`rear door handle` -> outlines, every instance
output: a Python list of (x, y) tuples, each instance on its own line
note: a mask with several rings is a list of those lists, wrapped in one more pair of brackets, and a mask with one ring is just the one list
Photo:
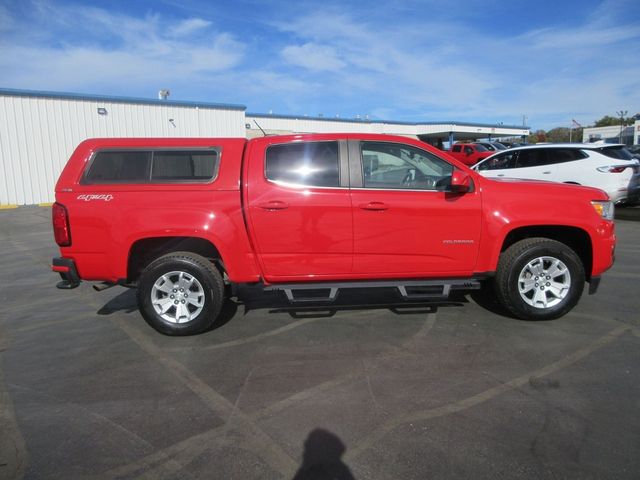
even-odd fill
[(283, 210), (288, 208), (289, 204), (285, 202), (277, 200), (272, 200), (274, 201), (270, 201), (262, 203), (257, 204), (258, 207), (262, 209), (269, 210)]
[(364, 204), (360, 204), (359, 207), (361, 209), (375, 211), (383, 211), (388, 209), (389, 208), (385, 203), (379, 202), (371, 202)]
[(549, 171), (545, 171), (541, 173), (545, 174), (550, 174), (553, 172)]
[(497, 174), (498, 177), (503, 177), (506, 175), (504, 174)]

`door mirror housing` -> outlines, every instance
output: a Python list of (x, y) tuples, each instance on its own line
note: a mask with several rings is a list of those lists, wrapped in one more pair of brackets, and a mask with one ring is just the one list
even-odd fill
[(450, 191), (453, 193), (458, 193), (460, 194), (469, 192), (473, 190), (473, 182), (471, 176), (466, 172), (459, 170), (454, 170), (452, 174), (451, 180)]

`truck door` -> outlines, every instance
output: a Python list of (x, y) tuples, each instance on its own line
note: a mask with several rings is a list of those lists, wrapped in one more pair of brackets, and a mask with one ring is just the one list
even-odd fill
[(303, 141), (293, 139), (284, 143), (272, 144), (266, 139), (256, 140), (248, 153), (250, 158), (245, 171), (245, 200), (248, 212), (249, 230), (267, 280), (282, 281), (313, 278), (320, 280), (348, 274), (352, 271), (353, 235), (351, 204), (348, 187), (348, 170), (346, 148), (346, 141), (331, 140)]
[(478, 190), (462, 194), (452, 193), (449, 188), (454, 166), (434, 154), (412, 145), (388, 142), (368, 141), (350, 141), (350, 151), (354, 228), (354, 275), (388, 277), (423, 277), (467, 275), (473, 271), (476, 262), (481, 229), (481, 199)]

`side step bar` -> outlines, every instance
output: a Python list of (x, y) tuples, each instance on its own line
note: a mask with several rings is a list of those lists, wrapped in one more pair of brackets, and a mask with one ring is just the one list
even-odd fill
[(335, 302), (340, 289), (369, 288), (396, 288), (404, 300), (440, 300), (448, 298), (452, 290), (471, 290), (480, 289), (481, 285), (480, 281), (476, 279), (433, 279), (435, 280), (387, 281), (335, 282), (300, 283), (294, 284), (275, 284), (264, 287), (264, 291), (283, 291), (290, 303)]

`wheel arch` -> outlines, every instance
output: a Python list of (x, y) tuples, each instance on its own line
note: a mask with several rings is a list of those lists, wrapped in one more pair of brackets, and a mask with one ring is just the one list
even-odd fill
[(566, 245), (576, 252), (584, 267), (586, 279), (590, 281), (593, 264), (593, 249), (591, 239), (588, 233), (581, 228), (568, 226), (546, 225), (541, 225), (537, 226), (528, 226), (516, 228), (508, 233), (505, 238), (501, 248), (501, 253), (517, 242), (527, 238), (538, 237), (542, 237), (557, 241)]
[(137, 240), (130, 246), (127, 265), (127, 281), (130, 283), (135, 283), (146, 266), (158, 258), (169, 253), (181, 251), (195, 253), (212, 261), (221, 273), (225, 272), (224, 262), (221, 254), (219, 250), (210, 240), (200, 237), (178, 236), (171, 236), (167, 237), (150, 237)]

